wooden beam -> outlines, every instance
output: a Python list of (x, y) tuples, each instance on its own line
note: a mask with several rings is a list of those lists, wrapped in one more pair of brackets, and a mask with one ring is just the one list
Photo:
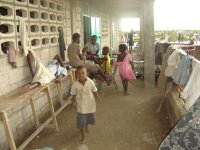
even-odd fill
[(30, 98), (31, 109), (32, 109), (34, 120), (35, 125), (38, 129), (39, 125), (39, 121), (37, 116), (34, 102), (32, 98)]
[(2, 119), (6, 134), (7, 140), (8, 138), (9, 145), (11, 150), (17, 150), (13, 135), (12, 131), (10, 127), (8, 118), (7, 113), (8, 112), (3, 111), (5, 112), (1, 112)]

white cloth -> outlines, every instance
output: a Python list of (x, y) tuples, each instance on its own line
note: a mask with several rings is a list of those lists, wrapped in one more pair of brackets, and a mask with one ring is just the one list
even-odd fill
[(19, 31), (21, 43), (24, 53), (25, 57), (26, 56), (28, 55), (27, 40), (27, 35), (26, 26), (25, 19), (20, 17), (19, 20)]
[(165, 76), (169, 77), (173, 76), (174, 73), (177, 67), (180, 62), (181, 58), (181, 55), (187, 55), (187, 54), (184, 50), (180, 49), (175, 49), (171, 55), (169, 57), (167, 61), (167, 67), (165, 71)]
[(195, 60), (196, 63), (193, 69), (189, 80), (181, 95), (181, 96), (185, 101), (186, 102), (185, 107), (187, 111), (195, 102), (199, 97), (200, 95), (200, 76), (199, 78), (200, 74), (200, 61), (196, 62), (198, 61)]
[(34, 77), (32, 81), (32, 83), (41, 83), (39, 84), (44, 85), (51, 82), (51, 81), (55, 79), (55, 76), (42, 64), (35, 58), (36, 64), (36, 72)]
[(77, 108), (77, 112), (84, 114), (88, 113), (92, 113), (96, 112), (96, 104), (95, 99), (93, 93), (93, 92), (97, 92), (97, 89), (94, 83), (91, 79), (87, 78), (87, 80), (84, 85), (84, 86), (78, 81), (76, 81), (73, 85), (71, 89), (71, 95), (76, 95)]
[(56, 76), (63, 75), (65, 75), (66, 77), (67, 73), (67, 69), (63, 67), (61, 67), (58, 63), (57, 65), (57, 60), (54, 59), (53, 61), (49, 63), (48, 67), (47, 67), (50, 72)]

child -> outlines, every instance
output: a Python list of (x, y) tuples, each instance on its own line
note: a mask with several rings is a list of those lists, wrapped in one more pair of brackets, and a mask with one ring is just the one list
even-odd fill
[(110, 48), (106, 46), (105, 48), (104, 46), (102, 50), (103, 58), (102, 57), (100, 61), (101, 63), (102, 71), (107, 75), (109, 75), (111, 71), (110, 56), (109, 49)]
[(136, 78), (131, 66), (130, 63), (132, 63), (132, 58), (131, 54), (127, 52), (127, 46), (124, 44), (120, 44), (119, 46), (119, 50), (120, 54), (118, 54), (117, 63), (117, 64), (119, 67), (119, 73), (122, 80), (122, 82), (124, 90), (124, 95), (127, 95), (128, 85), (128, 81), (133, 80), (137, 79)]
[(81, 135), (82, 136), (81, 141), (84, 142), (85, 135), (84, 134), (84, 127), (86, 130), (87, 133), (88, 131), (88, 124), (93, 124), (94, 126), (96, 119), (95, 114), (96, 110), (96, 106), (95, 99), (99, 102), (100, 102), (100, 99), (98, 94), (97, 89), (93, 81), (87, 77), (87, 71), (85, 67), (81, 66), (80, 65), (77, 69), (76, 74), (77, 72), (77, 80), (73, 85), (71, 91), (71, 95), (73, 96), (72, 101), (72, 105), (74, 105), (76, 101), (77, 103), (77, 128), (80, 129)]

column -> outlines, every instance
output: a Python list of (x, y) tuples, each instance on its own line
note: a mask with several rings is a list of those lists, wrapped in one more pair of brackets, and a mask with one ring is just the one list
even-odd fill
[(142, 48), (144, 52), (144, 78), (145, 88), (153, 88), (155, 84), (155, 68), (154, 70), (155, 64), (155, 59), (154, 40), (154, 1), (152, 0), (143, 0), (142, 10), (141, 15), (142, 13), (142, 21), (141, 19), (142, 29)]

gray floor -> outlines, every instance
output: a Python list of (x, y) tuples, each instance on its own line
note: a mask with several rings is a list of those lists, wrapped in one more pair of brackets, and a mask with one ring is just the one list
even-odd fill
[[(80, 145), (80, 136), (79, 132), (76, 128), (76, 110), (67, 108), (58, 116), (58, 121), (60, 129), (59, 133), (52, 132), (52, 130), (45, 129), (40, 135), (27, 146), (26, 150), (33, 150), (46, 147), (52, 147), (56, 150), (124, 150), (156, 150), (158, 146), (163, 139), (170, 130), (170, 125), (169, 120), (164, 109), (162, 109), (158, 114), (155, 109), (159, 107), (159, 103), (162, 98), (157, 90), (148, 90), (143, 88), (143, 83), (140, 79), (129, 86), (129, 96), (123, 96), (123, 92), (117, 94), (112, 86), (104, 86), (102, 89), (102, 103), (97, 104), (97, 121), (96, 125), (90, 127), (90, 133), (86, 135), (86, 145)], [(120, 80), (117, 80), (120, 89), (122, 92), (122, 88)]]

